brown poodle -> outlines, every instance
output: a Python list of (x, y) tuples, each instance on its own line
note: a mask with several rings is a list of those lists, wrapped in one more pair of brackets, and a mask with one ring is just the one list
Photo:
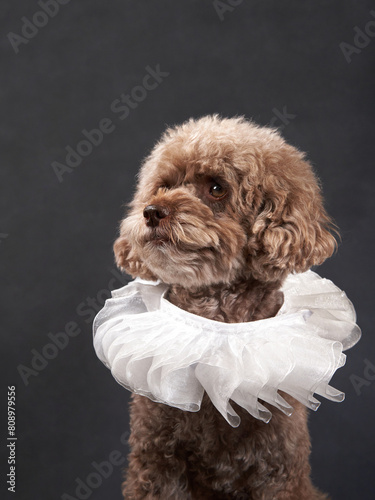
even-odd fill
[[(161, 280), (169, 286), (168, 300), (182, 309), (207, 318), (228, 323), (253, 321), (275, 316), (283, 302), (283, 294), (279, 291), (284, 279), (291, 272), (302, 272), (321, 263), (333, 253), (336, 243), (331, 233), (333, 226), (323, 207), (321, 192), (315, 175), (301, 152), (286, 143), (275, 130), (259, 127), (242, 118), (222, 119), (217, 116), (208, 116), (167, 130), (141, 168), (138, 187), (129, 214), (122, 222), (120, 236), (115, 243), (114, 248), (118, 266), (134, 277)], [(242, 420), (240, 427), (231, 428), (205, 394), (200, 412), (189, 413), (134, 394), (131, 406), (131, 429), (129, 467), (123, 489), (125, 499), (197, 499), (307, 500), (328, 498), (311, 484), (309, 463), (310, 443), (307, 425), (307, 410), (302, 404), (283, 394), (295, 411), (290, 417), (275, 409), (269, 424), (258, 420), (236, 405), (236, 409)]]

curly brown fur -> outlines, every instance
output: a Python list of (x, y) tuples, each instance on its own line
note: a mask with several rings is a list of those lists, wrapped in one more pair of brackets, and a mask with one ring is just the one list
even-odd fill
[[(128, 215), (123, 221), (114, 249), (118, 265), (134, 277), (160, 279), (170, 285), (168, 299), (183, 309), (208, 318), (229, 323), (258, 320), (274, 316), (282, 305), (283, 297), (279, 289), (289, 272), (301, 272), (321, 263), (334, 252), (336, 242), (331, 233), (334, 226), (324, 209), (318, 181), (302, 153), (286, 143), (275, 130), (258, 127), (242, 118), (222, 119), (217, 116), (208, 116), (167, 130), (142, 167), (137, 190)], [(193, 499), (311, 500), (328, 498), (311, 485), (309, 463), (310, 445), (305, 407), (287, 395), (283, 395), (295, 408), (290, 418), (273, 408), (273, 418), (269, 424), (258, 421), (241, 408), (235, 407), (242, 420), (238, 428), (231, 428), (205, 395), (200, 412), (190, 413), (153, 402), (142, 396), (134, 396), (131, 406), (131, 451), (128, 470), (123, 492), (126, 499)]]

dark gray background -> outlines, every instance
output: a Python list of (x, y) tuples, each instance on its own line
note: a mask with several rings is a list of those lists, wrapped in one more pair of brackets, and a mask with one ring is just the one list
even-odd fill
[[(318, 270), (345, 290), (356, 306), (364, 339), (348, 353), (347, 365), (335, 375), (333, 385), (346, 392), (346, 401), (339, 405), (324, 400), (318, 412), (310, 415), (313, 477), (316, 484), (337, 500), (374, 499), (374, 381), (364, 379), (364, 358), (375, 363), (373, 331), (374, 171), (374, 79), (375, 39), (369, 39), (348, 64), (339, 43), (353, 43), (355, 25), (363, 29), (370, 20), (374, 1), (245, 1), (219, 18), (212, 1), (86, 0), (68, 2), (16, 55), (7, 37), (8, 32), (21, 33), (23, 15), (30, 19), (40, 8), (35, 0), (1, 1), (1, 64), (1, 212), (0, 231), (2, 354), (2, 419), (5, 415), (7, 385), (17, 385), (17, 493), (10, 498), (29, 499), (60, 499), (65, 492), (75, 498), (76, 478), (86, 479), (93, 470), (92, 462), (106, 461), (114, 449), (125, 455), (128, 450), (119, 438), (128, 428), (127, 402), (130, 395), (115, 382), (93, 352), (88, 297), (104, 298), (114, 269), (112, 247), (125, 202), (130, 201), (139, 164), (167, 125), (216, 111), (226, 116), (242, 114), (264, 124), (283, 125), (273, 117), (286, 106), (288, 114), (296, 115), (282, 130), (288, 141), (306, 151), (322, 180), (327, 208), (341, 229), (342, 241), (337, 255)], [(65, 162), (64, 146), (75, 147), (82, 138), (82, 129), (96, 128), (101, 119), (109, 117), (117, 128), (60, 183), (51, 166), (52, 161)], [(37, 375), (31, 376), (26, 387), (19, 374), (18, 365), (31, 366), (32, 348), (40, 352), (50, 341), (47, 334), (61, 332), (73, 320), (82, 331)], [(121, 121), (110, 109), (112, 101), (141, 83), (147, 67), (157, 65), (170, 75)], [(120, 499), (120, 466), (92, 492), (90, 499)], [(357, 374), (366, 382), (358, 396), (349, 377)], [(2, 458), (2, 488), (7, 467)], [(116, 288), (122, 285), (118, 278), (110, 284)], [(6, 436), (5, 418), (1, 435)]]

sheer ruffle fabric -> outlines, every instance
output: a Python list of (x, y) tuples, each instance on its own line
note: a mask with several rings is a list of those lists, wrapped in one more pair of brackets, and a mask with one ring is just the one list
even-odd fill
[(277, 391), (284, 391), (314, 411), (321, 403), (314, 398), (314, 393), (334, 401), (342, 401), (345, 395), (328, 384), (337, 369), (345, 364), (346, 357), (342, 351), (351, 347), (359, 340), (361, 333), (357, 325), (354, 307), (345, 294), (330, 281), (309, 270), (305, 273), (289, 275), (283, 286), (284, 304), (276, 317), (253, 322), (228, 324), (207, 319), (187, 312), (173, 305), (164, 298), (168, 286), (160, 282), (149, 282), (138, 279), (115, 291), (94, 320), (94, 347), (99, 358), (111, 371), (115, 379), (128, 390), (146, 396), (152, 400), (188, 411), (199, 411), (205, 390), (217, 409), (233, 427), (239, 426), (240, 419), (229, 402), (234, 401), (256, 418), (268, 422), (272, 414), (259, 400), (269, 403), (290, 416), (293, 410)]

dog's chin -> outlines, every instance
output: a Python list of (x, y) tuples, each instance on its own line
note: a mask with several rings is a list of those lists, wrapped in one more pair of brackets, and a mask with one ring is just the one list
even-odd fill
[(228, 262), (224, 262), (220, 252), (212, 248), (182, 248), (167, 239), (158, 238), (147, 242), (139, 251), (143, 262), (155, 277), (167, 284), (181, 285), (185, 288), (191, 289), (195, 289), (220, 283), (229, 283), (234, 280), (242, 264), (239, 259), (234, 259), (228, 266)]

